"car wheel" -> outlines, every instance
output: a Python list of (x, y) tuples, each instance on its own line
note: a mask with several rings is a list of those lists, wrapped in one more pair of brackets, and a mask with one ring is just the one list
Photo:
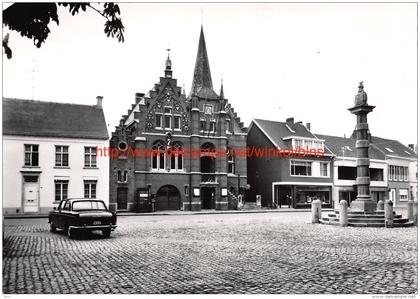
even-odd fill
[(50, 231), (53, 233), (57, 232), (56, 231), (56, 227), (52, 221), (50, 223)]
[(103, 236), (107, 238), (110, 237), (111, 233), (111, 229), (103, 229), (102, 232)]

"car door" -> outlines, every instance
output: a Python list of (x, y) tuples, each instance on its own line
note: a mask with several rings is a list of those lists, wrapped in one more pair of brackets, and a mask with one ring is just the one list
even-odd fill
[(65, 206), (68, 201), (64, 200), (62, 200), (59, 205), (57, 209), (54, 214), (55, 217), (54, 222), (57, 228), (63, 229), (64, 228), (63, 223), (63, 217), (62, 212)]
[(66, 201), (61, 210), (60, 211), (60, 228), (65, 229), (66, 229), (68, 220), (69, 220), (70, 205), (71, 205), (70, 201)]
[(50, 220), (53, 224), (54, 222), (54, 226), (59, 228), (59, 224), (58, 226), (59, 220), (59, 216), (58, 218), (60, 208), (61, 208), (63, 201), (60, 201), (59, 206), (58, 204), (57, 208), (50, 212)]

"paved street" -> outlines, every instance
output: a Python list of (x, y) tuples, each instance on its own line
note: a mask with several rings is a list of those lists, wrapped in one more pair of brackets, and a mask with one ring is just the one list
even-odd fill
[(417, 292), (417, 251), (416, 228), (346, 228), (310, 224), (310, 212), (284, 212), (282, 213), (163, 216), (127, 216), (118, 218), (118, 227), (109, 240), (102, 238), (99, 233), (72, 240), (60, 233), (50, 233), (47, 219), (7, 219), (3, 247), (3, 293), (284, 293), (395, 293), (412, 294)]

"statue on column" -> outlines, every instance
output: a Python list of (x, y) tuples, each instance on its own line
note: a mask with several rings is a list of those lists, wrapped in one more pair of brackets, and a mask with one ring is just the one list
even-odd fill
[(367, 105), (367, 95), (365, 91), (364, 90), (363, 81), (362, 81), (359, 83), (358, 92), (355, 97), (355, 106)]

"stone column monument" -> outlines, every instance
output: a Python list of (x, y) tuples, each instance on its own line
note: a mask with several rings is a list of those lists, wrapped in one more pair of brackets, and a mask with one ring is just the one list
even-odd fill
[(357, 176), (356, 180), (357, 190), (357, 199), (351, 203), (351, 211), (358, 212), (362, 212), (371, 213), (376, 211), (376, 203), (371, 199), (370, 192), (370, 178), (369, 167), (370, 163), (369, 156), (369, 131), (367, 119), (367, 114), (373, 111), (376, 106), (369, 106), (367, 103), (367, 95), (364, 90), (363, 82), (360, 82), (357, 95), (355, 96), (354, 107), (348, 109), (351, 113), (356, 115), (357, 122), (355, 128), (357, 159)]

